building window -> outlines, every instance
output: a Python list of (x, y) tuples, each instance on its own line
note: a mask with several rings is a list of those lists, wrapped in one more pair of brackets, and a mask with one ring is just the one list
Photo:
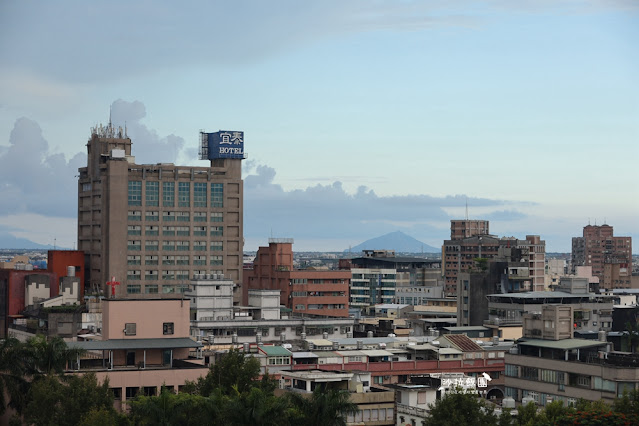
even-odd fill
[(194, 185), (194, 207), (202, 207), (207, 208), (207, 183), (203, 183), (195, 182)]
[(147, 240), (145, 243), (145, 251), (157, 251), (159, 247), (159, 241), (155, 240)]
[(156, 270), (148, 270), (146, 271), (145, 272), (145, 280), (157, 280), (158, 278), (158, 271)]
[(162, 256), (162, 265), (174, 265), (175, 263), (175, 256), (171, 255), (164, 255), (166, 256)]
[(224, 207), (224, 202), (223, 183), (211, 183), (211, 207)]
[(163, 335), (173, 335), (174, 333), (174, 323), (172, 322), (168, 323), (163, 323)]
[(193, 221), (196, 222), (206, 222), (207, 220), (207, 213), (205, 212), (194, 212), (193, 215)]
[(128, 255), (127, 258), (127, 264), (130, 265), (140, 265), (141, 263), (141, 256), (137, 255)]
[(137, 240), (128, 240), (127, 243), (127, 250), (134, 251), (140, 251), (141, 249), (141, 241)]
[(178, 182), (178, 207), (190, 207), (190, 182)]
[[(189, 278), (189, 271), (187, 270), (178, 270), (176, 276), (176, 280), (182, 280), (182, 281), (190, 279)], [(187, 291), (183, 288), (189, 286), (183, 286), (185, 287), (180, 287), (180, 291), (182, 292)]]
[(162, 248), (163, 251), (175, 251), (175, 242), (173, 241), (163, 241)]
[(163, 207), (174, 207), (175, 203), (175, 187), (174, 182), (163, 182), (162, 194), (163, 200)]
[(145, 206), (158, 207), (159, 205), (159, 182), (151, 181), (147, 181), (145, 184)]
[(193, 235), (196, 236), (206, 236), (206, 226), (194, 226), (193, 229)]
[(175, 236), (175, 227), (171, 226), (163, 226), (162, 228), (163, 234), (162, 232), (163, 236)]
[(157, 294), (158, 292), (158, 285), (156, 284), (150, 284), (145, 286), (145, 293), (150, 294)]
[(128, 271), (127, 272), (127, 280), (139, 280), (141, 279), (141, 275), (139, 270), (130, 270)]
[(127, 387), (126, 390), (126, 399), (128, 400), (133, 399), (137, 396), (139, 389), (138, 387)]
[(187, 255), (182, 255), (180, 256), (176, 256), (176, 264), (179, 265), (189, 265), (189, 256)]
[(145, 214), (145, 220), (148, 221), (159, 221), (159, 212), (155, 211), (147, 211)]
[(193, 247), (195, 251), (206, 251), (207, 247), (207, 241), (194, 241)]
[(170, 212), (167, 211), (163, 212), (163, 221), (175, 221), (175, 212)]
[(211, 251), (223, 251), (223, 242), (217, 241), (212, 241), (210, 244)]
[(194, 256), (193, 265), (206, 265), (206, 256)]
[(127, 293), (130, 294), (140, 294), (141, 292), (141, 285), (139, 284), (127, 284)]
[(223, 226), (212, 226), (210, 229), (210, 236), (223, 236)]
[(176, 232), (178, 236), (189, 236), (190, 234), (190, 228), (187, 226), (180, 226), (176, 228)]
[(210, 218), (211, 216), (211, 222), (223, 222), (223, 213), (221, 212), (212, 212)]
[(188, 251), (190, 250), (189, 245), (190, 247), (189, 241), (177, 241), (176, 244), (177, 250), (180, 251)]
[(223, 265), (223, 256), (211, 256), (210, 259), (210, 265)]
[(162, 279), (165, 280), (175, 280), (175, 271), (172, 271), (168, 270), (166, 271), (162, 271)]
[(141, 220), (141, 211), (128, 211), (128, 220), (133, 221), (137, 221)]
[(189, 212), (178, 212), (177, 217), (177, 221), (188, 222), (190, 221), (190, 216)]
[(147, 225), (145, 227), (145, 235), (148, 236), (158, 236), (159, 234), (159, 226)]
[(146, 255), (145, 258), (145, 265), (158, 265), (158, 256), (156, 255)]
[(162, 288), (163, 291), (161, 292), (164, 294), (172, 294), (176, 292), (176, 286), (174, 285), (163, 285)]
[(142, 181), (128, 181), (128, 206), (142, 206)]

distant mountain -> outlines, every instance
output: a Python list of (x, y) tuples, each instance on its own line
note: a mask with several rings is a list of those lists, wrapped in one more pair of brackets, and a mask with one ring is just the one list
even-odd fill
[[(418, 240), (400, 231), (395, 231), (376, 238), (370, 239), (358, 245), (351, 248), (350, 251), (355, 252), (366, 250), (393, 250), (397, 253), (438, 253), (442, 250), (439, 248), (433, 247)], [(343, 251), (347, 252), (350, 250), (345, 250)]]
[(54, 248), (50, 245), (44, 245), (36, 243), (27, 239), (22, 238), (18, 238), (12, 235), (7, 232), (0, 232), (0, 248), (3, 249), (50, 249)]

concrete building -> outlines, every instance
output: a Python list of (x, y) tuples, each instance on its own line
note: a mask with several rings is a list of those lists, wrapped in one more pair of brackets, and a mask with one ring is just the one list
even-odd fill
[(451, 220), (451, 240), (457, 240), (472, 237), (478, 235), (489, 235), (489, 221), (485, 220), (472, 220), (467, 219), (463, 220)]
[(536, 260), (531, 260), (537, 257), (538, 253), (530, 253), (530, 247), (517, 247), (499, 246), (497, 255), (481, 264), (477, 263), (476, 267), (460, 273), (458, 279), (460, 286), (457, 293), (457, 303), (458, 309), (457, 316), (458, 326), (481, 326), (488, 318), (488, 306), (487, 295), (497, 293), (518, 293), (531, 291), (536, 288), (544, 289), (542, 272)]
[(499, 255), (499, 249), (519, 249), (522, 253), (522, 260), (529, 272), (529, 279), (534, 291), (544, 291), (545, 253), (545, 242), (536, 235), (527, 235), (525, 241), (512, 237), (499, 238), (488, 235), (476, 235), (467, 238), (446, 240), (443, 245), (442, 251), (443, 271), (445, 282), (444, 291), (446, 295), (457, 295), (458, 278), (460, 273), (469, 271), (476, 267), (475, 259), (490, 259)]
[(357, 425), (388, 426), (395, 425), (395, 391), (371, 386), (371, 376), (370, 372), (348, 371), (333, 371), (310, 370), (306, 371), (281, 371), (281, 389), (290, 392), (296, 392), (308, 395), (318, 386), (327, 389), (349, 391), (350, 401), (358, 406), (359, 412), (347, 416), (347, 425)]
[[(443, 284), (441, 278), (441, 262), (420, 258), (395, 256), (395, 252), (391, 250), (364, 250), (364, 257), (340, 260), (340, 269), (350, 269), (352, 275), (350, 293), (350, 307), (362, 309), (372, 305), (388, 303), (400, 303), (401, 297), (410, 298), (411, 304), (418, 304), (423, 303), (429, 294), (433, 297), (440, 297), (439, 289)], [(397, 296), (399, 291), (402, 296)]]
[(337, 317), (348, 317), (349, 299), (348, 293), (351, 276), (350, 272), (342, 270), (294, 269), (292, 248), (293, 239), (282, 238), (276, 239), (270, 238), (268, 247), (259, 247), (256, 258), (253, 263), (253, 269), (244, 270), (244, 300), (248, 300), (248, 293), (251, 289), (262, 290), (278, 290), (280, 295), (280, 304), (287, 307), (297, 313)]
[(11, 269), (0, 269), (0, 338), (6, 337), (9, 326), (16, 325), (15, 330), (31, 333), (37, 331), (34, 325), (27, 322), (26, 318), (22, 313), (27, 307), (35, 305), (55, 306), (83, 303), (84, 287), (82, 283), (82, 274), (83, 268), (76, 269), (75, 265), (81, 266), (84, 257), (82, 251), (65, 251), (57, 250), (49, 252), (47, 270), (35, 270), (28, 262), (28, 258), (6, 263)]
[(102, 340), (75, 342), (70, 342), (69, 346), (84, 349), (88, 351), (73, 368), (75, 373), (94, 372), (100, 383), (108, 378), (110, 387), (114, 394), (117, 406), (121, 408), (125, 401), (134, 398), (140, 391), (147, 395), (158, 395), (161, 387), (165, 386), (174, 391), (179, 390), (186, 380), (193, 381), (207, 374), (208, 370), (199, 353), (202, 345), (189, 338), (189, 318), (190, 304), (188, 299), (103, 299), (103, 317)]
[(632, 244), (631, 237), (614, 237), (612, 226), (605, 224), (600, 226), (590, 225), (583, 227), (583, 237), (572, 237), (572, 272), (578, 266), (592, 266), (592, 274), (600, 278), (600, 287), (604, 289), (619, 288), (630, 288), (632, 271)]
[[(202, 133), (201, 159), (211, 160), (209, 167), (177, 166), (169, 163), (149, 164), (136, 164), (132, 152), (132, 141), (121, 128), (116, 129), (110, 124), (93, 128), (87, 145), (88, 161), (87, 166), (79, 169), (78, 190), (78, 248), (85, 252), (86, 278), (88, 286), (100, 288), (106, 294), (110, 294), (114, 287), (116, 297), (150, 298), (172, 297), (186, 290), (189, 279), (195, 274), (221, 274), (230, 279), (239, 287), (242, 282), (243, 230), (243, 183), (241, 177), (241, 161), (243, 157), (243, 132)], [(212, 152), (211, 137), (232, 134), (242, 139), (222, 141), (238, 148), (221, 147)], [(227, 154), (229, 149), (238, 150), (241, 154)], [(115, 282), (111, 289), (107, 288), (107, 282)], [(237, 292), (236, 304), (241, 294)]]
[(535, 292), (504, 294), (492, 294), (487, 296), (489, 313), (488, 324), (523, 324), (523, 317), (525, 313), (541, 313), (544, 305), (558, 305), (571, 306), (573, 314), (572, 323), (574, 333), (596, 333), (601, 330), (610, 331), (612, 326), (613, 296), (599, 295), (589, 292), (589, 284), (587, 278), (563, 277), (557, 290), (550, 292)]
[[(606, 332), (599, 332), (599, 339), (594, 340), (562, 338), (570, 334), (566, 332), (567, 310), (563, 307), (546, 307), (542, 314), (543, 328), (538, 332), (534, 332), (541, 325), (537, 319), (524, 322), (524, 336), (537, 336), (537, 338), (521, 338), (505, 356), (505, 394), (520, 402), (525, 398), (531, 399), (537, 404), (543, 406), (552, 401), (562, 401), (565, 405), (576, 402), (580, 397), (592, 401), (602, 400), (611, 403), (625, 392), (639, 387), (639, 357), (635, 354), (622, 353), (611, 351), (611, 343), (606, 341)], [(557, 332), (552, 329), (559, 325), (564, 331)], [(556, 318), (563, 319), (564, 324), (556, 322)]]

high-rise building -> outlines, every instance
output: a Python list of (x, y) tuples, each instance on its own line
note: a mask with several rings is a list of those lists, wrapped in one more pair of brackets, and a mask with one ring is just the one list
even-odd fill
[(248, 290), (280, 290), (280, 303), (297, 313), (339, 317), (348, 317), (349, 299), (349, 287), (351, 276), (350, 271), (338, 270), (308, 269), (298, 269), (294, 267), (292, 246), (294, 239), (286, 238), (270, 238), (268, 246), (259, 247), (252, 269), (245, 270), (244, 285), (244, 302), (248, 301)]
[(599, 226), (588, 225), (583, 228), (583, 237), (572, 237), (572, 268), (573, 274), (578, 266), (591, 266), (593, 275), (599, 277), (601, 288), (628, 288), (630, 284), (630, 278), (632, 270), (632, 246), (631, 237), (613, 237), (613, 227), (605, 224)]
[[(200, 159), (210, 161), (209, 167), (177, 166), (171, 163), (136, 164), (132, 152), (132, 141), (121, 128), (116, 129), (110, 124), (93, 128), (87, 145), (88, 155), (87, 166), (79, 169), (78, 190), (78, 248), (85, 252), (86, 283), (116, 297), (175, 297), (175, 293), (185, 291), (192, 276), (215, 274), (231, 279), (238, 287), (242, 281), (243, 230), (243, 183), (241, 177), (241, 161), (244, 157), (243, 146), (243, 132), (231, 132), (201, 133)], [(236, 292), (236, 302), (240, 300), (240, 292)]]
[(454, 240), (472, 237), (476, 235), (489, 235), (489, 221), (485, 220), (472, 220), (467, 219), (463, 220), (451, 220), (451, 240)]
[(533, 291), (544, 291), (545, 251), (545, 242), (536, 235), (527, 235), (526, 239), (522, 240), (512, 237), (499, 238), (495, 236), (478, 234), (468, 238), (445, 240), (442, 249), (443, 272), (445, 281), (444, 291), (446, 295), (457, 296), (458, 277), (461, 272), (469, 271), (476, 267), (476, 259), (491, 259), (497, 256), (500, 248), (516, 248), (523, 249), (525, 259), (521, 262), (527, 262)]

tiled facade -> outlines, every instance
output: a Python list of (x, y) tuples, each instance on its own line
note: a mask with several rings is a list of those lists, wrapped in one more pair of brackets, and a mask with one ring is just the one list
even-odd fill
[(86, 277), (87, 285), (112, 293), (106, 284), (113, 276), (120, 284), (114, 287), (116, 297), (170, 297), (185, 290), (191, 277), (200, 274), (221, 274), (239, 286), (242, 281), (243, 226), (243, 185), (241, 177), (241, 159), (218, 159), (210, 161), (210, 167), (192, 167), (169, 164), (136, 164), (131, 152), (132, 144), (131, 139), (109, 128), (94, 128), (88, 143), (88, 165), (79, 169), (78, 192), (78, 247), (85, 252)]

